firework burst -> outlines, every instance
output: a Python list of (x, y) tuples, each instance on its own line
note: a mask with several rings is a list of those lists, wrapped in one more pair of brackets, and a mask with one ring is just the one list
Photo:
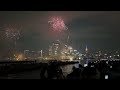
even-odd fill
[(63, 19), (60, 17), (51, 17), (49, 21), (47, 22), (50, 23), (51, 26), (54, 31), (58, 31), (61, 32), (68, 29), (65, 24)]
[(7, 25), (9, 26), (5, 26), (4, 30), (5, 28), (5, 31), (6, 37), (9, 38), (18, 40), (20, 36), (20, 31), (19, 30), (21, 29), (18, 29), (17, 25)]

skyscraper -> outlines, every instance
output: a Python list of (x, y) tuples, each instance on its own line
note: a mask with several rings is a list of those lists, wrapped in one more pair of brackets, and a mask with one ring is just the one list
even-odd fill
[(49, 56), (53, 55), (52, 54), (52, 46), (49, 46)]
[(88, 51), (87, 45), (86, 44), (85, 52), (87, 55)]
[(28, 50), (24, 50), (24, 55), (27, 59), (30, 55), (30, 51)]

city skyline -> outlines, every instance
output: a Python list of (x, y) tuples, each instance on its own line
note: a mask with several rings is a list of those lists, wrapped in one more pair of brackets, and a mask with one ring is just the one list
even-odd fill
[(17, 25), (21, 26), (21, 35), (19, 39), (18, 41), (17, 39), (17, 48), (20, 50), (30, 49), (31, 50), (39, 50), (43, 49), (46, 50), (50, 44), (51, 43), (57, 39), (59, 39), (59, 38), (65, 42), (67, 37), (67, 32), (58, 32), (52, 31), (48, 23), (49, 19), (49, 17), (58, 16), (62, 17), (64, 21), (70, 32), (70, 40), (69, 44), (78, 50), (84, 51), (87, 44), (88, 49), (93, 50), (97, 49), (106, 50), (119, 50), (120, 43), (119, 41), (120, 35), (119, 37), (120, 29), (120, 24), (119, 26), (120, 20), (120, 12), (118, 11), (4, 11), (0, 11), (0, 21), (1, 19), (0, 26), (0, 45), (1, 53), (8, 50), (8, 45), (10, 48), (14, 47), (12, 41), (13, 43), (12, 39), (11, 41), (5, 38), (4, 30), (3, 26), (6, 25)]

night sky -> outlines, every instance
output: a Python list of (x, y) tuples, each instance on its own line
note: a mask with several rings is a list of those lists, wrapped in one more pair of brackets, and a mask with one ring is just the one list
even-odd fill
[(115, 50), (120, 49), (120, 40), (119, 42), (120, 34), (120, 11), (0, 11), (0, 52), (7, 51), (8, 49), (8, 47), (12, 47), (12, 41), (6, 39), (5, 34), (3, 27), (5, 25), (9, 24), (13, 25), (17, 24), (21, 26), (22, 26), (20, 39), (18, 40), (17, 41), (17, 48), (21, 50), (27, 49), (34, 50), (39, 50), (44, 49), (42, 50), (47, 50), (49, 45), (54, 41), (59, 38), (64, 41), (66, 41), (67, 36), (67, 32), (63, 32), (61, 33), (52, 31), (49, 24), (48, 23), (49, 17), (56, 16), (61, 16), (65, 22), (66, 26), (67, 26), (69, 31), (70, 31), (70, 40), (69, 44), (73, 46), (74, 48), (80, 50), (78, 51), (82, 51), (84, 50), (86, 45), (88, 46), (88, 49), (93, 50), (98, 50), (96, 49), (105, 50)]

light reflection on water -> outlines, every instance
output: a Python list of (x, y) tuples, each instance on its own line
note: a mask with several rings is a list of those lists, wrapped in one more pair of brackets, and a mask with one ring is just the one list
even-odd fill
[(72, 71), (73, 66), (75, 66), (77, 69), (79, 64), (72, 64), (70, 65), (61, 66), (61, 68), (63, 72), (64, 75), (67, 76), (67, 74), (71, 73)]
[[(40, 70), (34, 70), (32, 71), (28, 71), (15, 74), (14, 74), (7, 75), (9, 76), (5, 78), (9, 79), (33, 79), (31, 78), (36, 79), (40, 79)], [(74, 67), (78, 68), (79, 63), (75, 64), (73, 64), (62, 66), (61, 67), (61, 68), (65, 77), (66, 77), (68, 73), (69, 75), (72, 71), (73, 66), (76, 66)]]
[[(40, 79), (40, 70), (35, 70), (33, 71), (23, 72), (15, 74), (13, 74), (7, 75), (9, 76), (5, 78), (8, 79)], [(73, 66), (77, 67), (79, 65), (77, 64), (73, 64), (69, 65), (61, 66), (62, 72), (63, 70), (63, 74), (66, 78), (67, 74), (68, 74), (72, 72), (72, 68)]]
[(67, 76), (68, 73), (69, 75), (72, 71), (73, 66), (75, 66), (77, 69), (79, 66), (79, 64), (84, 65), (85, 62), (82, 60), (82, 61), (76, 64), (74, 64), (62, 66), (61, 67), (62, 70), (64, 75)]

